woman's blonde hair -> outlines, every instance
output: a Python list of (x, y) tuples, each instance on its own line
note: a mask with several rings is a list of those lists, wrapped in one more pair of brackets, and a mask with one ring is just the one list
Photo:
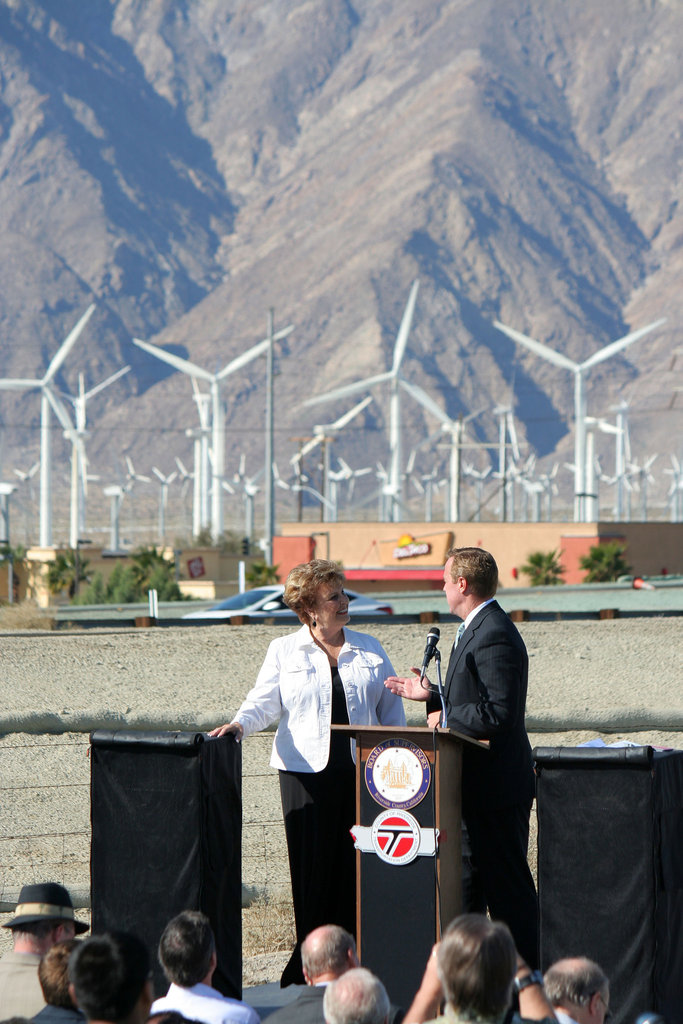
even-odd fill
[(317, 599), (321, 586), (328, 585), (345, 584), (345, 577), (339, 564), (325, 559), (314, 559), (296, 566), (289, 573), (285, 584), (284, 595), (284, 601), (295, 613), (303, 624), (309, 624), (312, 618), (311, 611)]

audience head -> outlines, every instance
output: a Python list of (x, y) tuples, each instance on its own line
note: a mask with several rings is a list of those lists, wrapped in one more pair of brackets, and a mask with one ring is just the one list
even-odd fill
[(42, 957), (38, 967), (38, 977), (46, 1005), (70, 1008), (74, 1006), (69, 987), (69, 959), (76, 946), (80, 945), (80, 940), (71, 939), (66, 941), (57, 943), (48, 950)]
[(160, 963), (169, 982), (188, 989), (213, 974), (216, 966), (215, 941), (208, 917), (199, 911), (183, 911), (171, 920), (164, 929), (160, 940), (158, 954)]
[(62, 942), (88, 930), (88, 924), (76, 921), (71, 897), (67, 889), (58, 883), (48, 882), (22, 886), (14, 917), (3, 926), (12, 930), (14, 951), (19, 952), (27, 952), (43, 954), (57, 942)]
[(113, 931), (92, 936), (78, 945), (71, 955), (69, 965), (72, 998), (89, 1021), (101, 1021), (113, 1024), (140, 1024), (147, 1018), (153, 999), (148, 952), (143, 944), (135, 935)]
[(323, 925), (312, 931), (302, 943), (301, 950), (303, 973), (308, 984), (314, 984), (319, 981), (336, 979), (350, 969), (358, 966), (355, 940), (346, 930), (337, 925)]
[(389, 999), (383, 984), (369, 971), (360, 967), (348, 970), (326, 987), (323, 1003), (323, 1011), (326, 1024), (386, 1024), (389, 1012)]
[(487, 1018), (500, 1016), (510, 1004), (517, 959), (514, 942), (507, 926), (501, 922), (492, 922), (486, 916), (478, 914), (464, 914), (455, 919), (449, 926), (438, 948), (437, 959), (437, 971), (447, 1003), (460, 1014)]
[(562, 1009), (580, 1024), (603, 1024), (609, 1008), (609, 983), (605, 974), (598, 964), (584, 957), (560, 959), (548, 969), (544, 976), (544, 985), (547, 997), (555, 1008)]

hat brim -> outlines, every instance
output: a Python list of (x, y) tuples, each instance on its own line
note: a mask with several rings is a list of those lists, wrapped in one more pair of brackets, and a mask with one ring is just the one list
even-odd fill
[(72, 922), (74, 926), (75, 934), (79, 935), (89, 931), (89, 925), (69, 917), (63, 918), (47, 917), (43, 915), (27, 915), (16, 917), (2, 925), (3, 928), (12, 929), (23, 925), (42, 922), (46, 920), (50, 920), (62, 923)]

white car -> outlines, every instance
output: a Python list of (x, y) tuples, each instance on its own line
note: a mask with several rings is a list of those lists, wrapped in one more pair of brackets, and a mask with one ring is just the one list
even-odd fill
[[(247, 615), (251, 619), (282, 619), (286, 621), (298, 621), (296, 616), (283, 601), (284, 585), (270, 585), (256, 588), (231, 596), (208, 608), (187, 613), (182, 618), (186, 620), (228, 620), (235, 616)], [(389, 615), (393, 613), (392, 605), (381, 603), (367, 596), (345, 589), (349, 602), (350, 617), (369, 618)]]

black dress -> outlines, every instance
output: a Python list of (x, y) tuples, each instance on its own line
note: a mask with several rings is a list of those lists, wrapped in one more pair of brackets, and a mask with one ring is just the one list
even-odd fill
[[(338, 924), (355, 935), (356, 888), (355, 883), (355, 852), (350, 830), (355, 820), (355, 771), (348, 735), (330, 733), (330, 755), (326, 767), (320, 772), (279, 771), (282, 805), (290, 868), (297, 943), (281, 978), (281, 986), (304, 983), (300, 952), (301, 941), (315, 928), (324, 924)], [(331, 720), (333, 724), (349, 724), (345, 693), (338, 670), (335, 666), (332, 671), (332, 701)]]

